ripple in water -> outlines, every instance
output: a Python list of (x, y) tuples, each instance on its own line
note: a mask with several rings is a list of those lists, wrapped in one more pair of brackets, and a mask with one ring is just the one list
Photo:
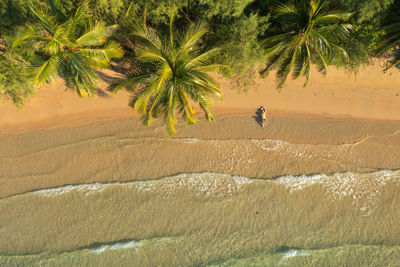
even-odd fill
[(336, 173), (332, 175), (320, 174), (293, 176), (289, 175), (279, 177), (273, 180), (252, 179), (240, 176), (233, 176), (225, 174), (205, 172), (203, 173), (184, 173), (155, 180), (105, 184), (97, 183), (91, 184), (71, 185), (60, 187), (35, 191), (33, 193), (48, 197), (53, 197), (70, 192), (75, 191), (87, 195), (101, 192), (108, 187), (128, 187), (133, 188), (139, 191), (156, 192), (159, 197), (170, 197), (175, 194), (186, 193), (196, 196), (215, 197), (222, 197), (237, 193), (242, 191), (244, 185), (254, 182), (261, 183), (278, 183), (284, 186), (290, 192), (296, 191), (315, 184), (320, 184), (323, 188), (328, 196), (333, 200), (340, 199), (344, 197), (352, 197), (354, 206), (360, 209), (365, 216), (368, 216), (374, 208), (374, 204), (381, 192), (381, 188), (389, 181), (398, 183), (400, 180), (400, 170), (383, 170), (375, 172), (359, 174), (350, 172), (344, 173)]

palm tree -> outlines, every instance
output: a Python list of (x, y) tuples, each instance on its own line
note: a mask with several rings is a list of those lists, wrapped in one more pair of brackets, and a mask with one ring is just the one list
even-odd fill
[(400, 62), (400, 48), (398, 47), (400, 44), (400, 22), (397, 22), (384, 27), (383, 27), (385, 34), (382, 41), (377, 45), (376, 54), (380, 55), (387, 51), (391, 50), (397, 46), (397, 48), (394, 52), (394, 57), (391, 61), (389, 65), (385, 70), (385, 71), (399, 64)]
[(186, 123), (191, 124), (196, 123), (195, 111), (191, 103), (196, 102), (204, 112), (208, 121), (215, 121), (210, 111), (209, 107), (214, 97), (221, 98), (220, 85), (204, 72), (227, 67), (220, 64), (213, 64), (212, 60), (219, 52), (218, 47), (204, 52), (201, 39), (207, 32), (207, 27), (202, 23), (191, 24), (186, 31), (175, 34), (173, 27), (173, 18), (171, 17), (168, 36), (163, 36), (145, 25), (137, 26), (133, 35), (139, 42), (141, 46), (137, 51), (139, 61), (146, 65), (140, 69), (132, 69), (128, 75), (117, 80), (108, 89), (114, 92), (124, 88), (134, 93), (130, 105), (140, 114), (144, 125), (151, 125), (152, 119), (163, 115), (168, 136), (172, 136), (176, 132), (175, 125), (177, 121), (176, 115), (177, 111), (181, 113)]
[(299, 0), (285, 4), (281, 4), (274, 10), (281, 28), (281, 32), (265, 39), (264, 42), (266, 49), (267, 62), (265, 67), (261, 72), (262, 75), (268, 75), (269, 71), (277, 69), (278, 90), (283, 87), (289, 74), (292, 73), (292, 78), (295, 79), (301, 76), (305, 76), (306, 80), (304, 86), (308, 84), (311, 64), (316, 64), (318, 72), (325, 74), (329, 63), (333, 61), (335, 57), (339, 55), (347, 58), (347, 53), (341, 44), (348, 37), (351, 24), (341, 24), (349, 18), (352, 14), (326, 10), (325, 6), (326, 0)]
[(32, 46), (41, 60), (35, 64), (32, 73), (33, 82), (36, 87), (52, 81), (55, 78), (59, 76), (65, 80), (67, 87), (75, 89), (80, 96), (95, 95), (97, 92), (95, 88), (98, 79), (94, 70), (107, 67), (112, 58), (118, 58), (123, 56), (123, 51), (120, 45), (113, 41), (107, 41), (108, 38), (118, 26), (106, 26), (103, 22), (93, 21), (88, 11), (88, 1), (83, 2), (76, 11), (72, 18), (67, 19), (63, 19), (62, 15), (58, 12), (55, 4), (55, 0), (46, 0), (47, 5), (39, 7), (28, 4), (28, 6), (36, 22), (17, 29), (17, 33), (13, 43), (14, 48), (22, 44), (28, 44)]

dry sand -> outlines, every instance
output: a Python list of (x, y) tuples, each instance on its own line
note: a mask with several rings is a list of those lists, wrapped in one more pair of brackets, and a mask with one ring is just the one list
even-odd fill
[[(232, 90), (229, 80), (219, 78), (225, 99), (221, 102), (217, 101), (212, 108), (215, 114), (253, 114), (256, 108), (262, 105), (266, 106), (270, 114), (288, 116), (305, 116), (348, 119), (400, 120), (400, 72), (395, 69), (388, 73), (384, 74), (380, 65), (380, 61), (376, 59), (373, 64), (363, 68), (356, 74), (333, 68), (330, 68), (326, 77), (314, 71), (312, 72), (310, 82), (306, 88), (302, 86), (304, 80), (289, 81), (287, 86), (279, 93), (275, 88), (274, 74), (265, 79), (258, 78), (247, 94)], [(108, 83), (102, 81), (100, 85), (101, 93), (96, 98), (78, 98), (74, 92), (67, 90), (62, 81), (58, 80), (55, 84), (41, 87), (36, 96), (28, 100), (23, 110), (18, 110), (10, 103), (0, 103), (0, 132), (28, 130), (58, 126), (69, 126), (102, 120), (129, 117), (137, 114), (127, 106), (129, 93), (122, 91), (115, 95), (105, 92)], [(106, 81), (113, 74), (106, 70), (103, 76)]]

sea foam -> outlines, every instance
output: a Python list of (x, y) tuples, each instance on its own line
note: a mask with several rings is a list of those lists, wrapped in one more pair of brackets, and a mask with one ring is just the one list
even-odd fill
[(243, 187), (247, 184), (254, 182), (261, 183), (277, 183), (282, 185), (290, 192), (301, 190), (307, 187), (317, 184), (321, 185), (328, 197), (333, 200), (345, 197), (351, 197), (354, 201), (354, 205), (360, 209), (366, 216), (370, 214), (373, 209), (375, 201), (381, 193), (381, 188), (389, 182), (400, 182), (400, 170), (383, 170), (369, 173), (354, 173), (350, 172), (342, 173), (335, 173), (330, 175), (324, 174), (302, 175), (297, 176), (287, 175), (279, 177), (273, 180), (253, 179), (241, 176), (235, 176), (224, 174), (208, 172), (196, 173), (185, 173), (153, 180), (141, 181), (135, 181), (123, 183), (111, 183), (105, 184), (99, 183), (75, 185), (70, 185), (54, 188), (38, 190), (32, 193), (48, 197), (53, 197), (74, 191), (86, 195), (99, 193), (109, 187), (130, 187), (138, 191), (147, 192), (155, 192), (157, 197), (170, 197), (175, 194), (187, 194), (196, 196), (215, 197), (222, 197), (243, 191)]
[(136, 241), (132, 240), (132, 241), (118, 243), (111, 245), (103, 245), (98, 248), (94, 249), (93, 249), (89, 252), (94, 253), (96, 253), (97, 254), (112, 250), (124, 249), (128, 249), (137, 248), (144, 245), (142, 244), (144, 243)]
[(135, 181), (123, 183), (96, 183), (90, 184), (70, 185), (34, 191), (31, 193), (49, 197), (55, 197), (67, 193), (75, 191), (87, 195), (100, 192), (109, 187), (133, 187), (139, 191), (155, 191), (165, 193), (166, 195), (170, 195), (181, 190), (189, 191), (197, 195), (221, 196), (241, 191), (241, 187), (245, 184), (254, 182), (253, 180), (242, 176), (234, 176), (223, 174), (207, 172), (201, 173), (185, 173), (177, 175), (160, 178), (155, 180), (139, 181)]
[(292, 258), (292, 257), (301, 256), (311, 256), (312, 254), (308, 252), (304, 252), (295, 250), (290, 250), (286, 252), (285, 252), (283, 256), (283, 259)]

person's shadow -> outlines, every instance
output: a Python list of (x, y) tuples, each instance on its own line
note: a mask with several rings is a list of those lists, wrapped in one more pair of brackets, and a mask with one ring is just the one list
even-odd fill
[(262, 129), (263, 124), (262, 126), (261, 112), (259, 107), (255, 113), (257, 115), (253, 116), (252, 116)]

